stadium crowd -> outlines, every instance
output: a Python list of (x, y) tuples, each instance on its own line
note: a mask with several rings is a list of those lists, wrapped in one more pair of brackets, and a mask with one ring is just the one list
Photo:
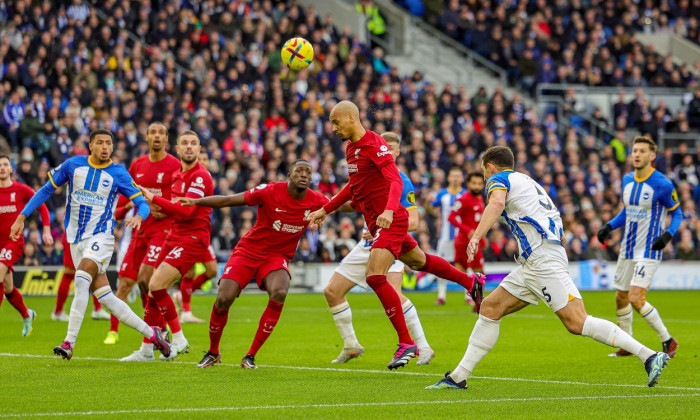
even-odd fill
[[(484, 88), (447, 85), (441, 92), (418, 72), (404, 76), (384, 61), (382, 49), (362, 44), (347, 28), (337, 28), (331, 16), (319, 16), (312, 7), (303, 8), (293, 1), (222, 1), (191, 2), (145, 1), (42, 1), (0, 2), (0, 101), (3, 111), (0, 150), (14, 154), (18, 179), (36, 189), (47, 181), (47, 171), (72, 155), (87, 154), (88, 131), (103, 126), (116, 134), (114, 161), (128, 166), (133, 159), (146, 153), (145, 130), (150, 121), (162, 121), (169, 126), (171, 144), (179, 131), (192, 128), (199, 134), (209, 159), (207, 166), (216, 182), (216, 194), (233, 194), (266, 182), (285, 180), (289, 163), (300, 157), (312, 162), (315, 188), (332, 196), (348, 178), (343, 144), (333, 134), (327, 115), (338, 100), (351, 99), (359, 106), (364, 126), (380, 132), (391, 130), (403, 134), (402, 154), (396, 163), (413, 180), (422, 221), (415, 235), (423, 250), (434, 251), (441, 222), (439, 212), (430, 206), (438, 190), (445, 186), (447, 172), (455, 165), (467, 172), (479, 169), (479, 156), (487, 147), (501, 143), (515, 150), (517, 170), (529, 173), (545, 187), (558, 206), (566, 224), (567, 246), (571, 259), (616, 259), (621, 235), (618, 229), (606, 246), (599, 244), (594, 233), (622, 208), (619, 198), (622, 176), (632, 168), (626, 158), (632, 139), (623, 131), (604, 148), (597, 147), (595, 136), (562, 129), (553, 115), (540, 115), (517, 95), (506, 98), (501, 88), (489, 93)], [(614, 66), (612, 74), (646, 68), (647, 55), (630, 44), (629, 66), (618, 66), (613, 34), (586, 32), (590, 12), (572, 13), (570, 26), (563, 26), (564, 15), (549, 5), (551, 17), (562, 24), (551, 29), (541, 13), (537, 31), (555, 33), (542, 48), (537, 40), (523, 35), (523, 53), (540, 63), (549, 58), (556, 75), (593, 77), (594, 71), (574, 71), (579, 66), (556, 62), (553, 57), (568, 57), (565, 48), (584, 62), (596, 61), (607, 47), (609, 56), (601, 62), (599, 76), (607, 74), (607, 66)], [(700, 151), (683, 144), (676, 154), (667, 149), (658, 153), (657, 168), (676, 182), (685, 217), (682, 229), (665, 252), (665, 258), (699, 259), (700, 225), (696, 204), (700, 195)], [(360, 238), (364, 221), (359, 213), (338, 214), (319, 232), (311, 231), (302, 239), (295, 260), (308, 262), (339, 261)], [(212, 241), (220, 261), (225, 261), (234, 245), (251, 228), (255, 215), (251, 208), (226, 208), (214, 211)], [(303, 36), (314, 44), (315, 58), (312, 68), (294, 74), (281, 64), (279, 46), (293, 36)], [(42, 243), (36, 220), (27, 225), (24, 265), (61, 264), (61, 241), (52, 246)], [(512, 261), (518, 246), (504, 228), (491, 232), (485, 251), (486, 261)], [(55, 238), (62, 234), (65, 197), (58, 193), (47, 203), (52, 215)], [(674, 67), (667, 76), (685, 86), (692, 80), (688, 69)], [(696, 126), (690, 116), (700, 115), (700, 90), (686, 113), (691, 127)], [(511, 74), (526, 85), (541, 82), (538, 75), (519, 72)], [(485, 13), (475, 12), (479, 30), (484, 33)], [(625, 105), (625, 112), (635, 116), (634, 102)], [(595, 43), (597, 53), (586, 50)], [(653, 85), (658, 77), (647, 78)]]

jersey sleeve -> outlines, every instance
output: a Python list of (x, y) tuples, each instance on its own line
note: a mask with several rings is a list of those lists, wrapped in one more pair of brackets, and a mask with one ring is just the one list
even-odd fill
[(68, 160), (59, 165), (48, 172), (48, 176), (49, 180), (53, 187), (57, 189), (69, 181), (70, 175), (73, 172), (69, 169), (72, 167), (72, 159), (68, 159)]
[(403, 181), (403, 188), (400, 200), (400, 204), (407, 210), (411, 210), (416, 208), (416, 201), (414, 188), (412, 183), (406, 174), (400, 171), (400, 174)]
[(435, 199), (431, 202), (431, 206), (434, 207), (440, 207), (441, 205), (441, 201), (442, 197), (446, 192), (446, 190), (442, 189), (444, 190), (439, 191)]
[(680, 203), (678, 194), (673, 184), (669, 181), (665, 186), (664, 190), (660, 197), (660, 202), (669, 210), (667, 211), (672, 211), (679, 207)]
[(490, 177), (486, 184), (486, 188), (487, 198), (489, 198), (492, 192), (496, 190), (505, 190), (507, 193), (510, 189), (510, 183), (508, 179), (509, 172), (500, 172), (495, 174)]
[(116, 187), (119, 193), (125, 196), (130, 200), (132, 200), (136, 197), (142, 195), (141, 191), (137, 187), (135, 182), (131, 176), (125, 169), (121, 169), (118, 174)]
[(187, 187), (185, 196), (189, 198), (202, 198), (210, 194), (207, 193), (213, 190), (213, 181), (211, 177), (208, 173), (204, 173), (200, 171), (193, 176)]
[(252, 189), (249, 190), (244, 193), (244, 197), (246, 205), (251, 206), (255, 206), (263, 203), (266, 197), (271, 190), (271, 185), (267, 184), (261, 184)]
[(370, 158), (375, 164), (378, 168), (382, 168), (389, 164), (395, 164), (395, 161), (390, 149), (386, 143), (381, 139), (375, 144), (370, 148), (371, 152)]

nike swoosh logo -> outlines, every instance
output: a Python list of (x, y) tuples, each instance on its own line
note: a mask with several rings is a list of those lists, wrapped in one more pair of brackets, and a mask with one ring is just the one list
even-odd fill
[(143, 174), (137, 174), (136, 177), (139, 178), (145, 175)]
[(278, 212), (285, 212), (286, 214), (286, 211), (278, 208), (276, 208), (275, 211)]

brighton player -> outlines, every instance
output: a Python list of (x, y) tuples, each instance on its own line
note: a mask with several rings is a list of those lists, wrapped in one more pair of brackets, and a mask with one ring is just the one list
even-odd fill
[[(370, 287), (366, 284), (366, 270), (372, 244), (372, 236), (368, 234), (363, 241), (359, 242), (339, 264), (325, 289), (324, 294), (331, 311), (334, 322), (344, 341), (344, 347), (340, 354), (332, 363), (345, 363), (362, 355), (364, 351), (357, 338), (352, 324), (352, 311), (346, 297), (347, 293), (355, 286), (359, 286), (366, 290)], [(418, 349), (417, 365), (428, 364), (435, 355), (427, 341), (416, 309), (410, 299), (403, 295), (401, 288), (403, 277), (404, 263), (398, 260), (388, 269), (387, 280), (399, 295), (407, 326), (412, 337), (416, 342)], [(409, 220), (408, 225), (408, 231), (416, 230), (419, 220), (418, 212), (415, 202), (415, 193), (411, 181), (404, 173), (400, 172), (403, 183), (403, 189), (399, 203), (408, 211)], [(388, 132), (381, 135), (386, 141), (394, 159), (400, 154), (400, 138), (396, 133)]]
[[(25, 305), (22, 295), (18, 289), (14, 286), (12, 273), (14, 264), (20, 259), (24, 252), (24, 238), (21, 234), (17, 241), (11, 240), (10, 235), (11, 222), (16, 219), (20, 211), (30, 200), (35, 192), (28, 186), (12, 180), (12, 166), (9, 156), (5, 154), (0, 154), (0, 214), (3, 214), (0, 218), (0, 279), (2, 279), (3, 289), (0, 293), (0, 305), (4, 296), (23, 318), (22, 335), (26, 337), (32, 333), (34, 320), (36, 316), (36, 312)], [(53, 243), (51, 232), (49, 211), (45, 205), (40, 205), (39, 212), (43, 227), (42, 240), (49, 245)]]
[[(484, 258), (482, 250), (484, 240), (471, 263), (467, 258), (467, 247), (469, 240), (480, 221), (484, 210), (484, 203), (482, 193), (484, 186), (483, 174), (479, 172), (470, 172), (467, 177), (467, 192), (461, 195), (454, 204), (448, 218), (449, 223), (458, 229), (454, 242), (455, 257), (454, 258), (455, 267), (462, 271), (472, 270), (477, 273), (483, 273), (484, 263)], [(469, 295), (466, 293), (465, 299), (469, 302)]]
[[(64, 271), (58, 287), (55, 309), (51, 316), (52, 321), (59, 321), (66, 322), (70, 319), (63, 309), (70, 291), (70, 285), (74, 280), (75, 272), (75, 268), (70, 251), (70, 244), (68, 243), (66, 233), (64, 232), (61, 239), (63, 247), (63, 261)], [(110, 314), (103, 309), (97, 297), (93, 295), (92, 298), (94, 306), (91, 317), (96, 320), (110, 320)]]
[[(161, 249), (173, 218), (161, 212), (158, 206), (150, 204), (151, 216), (141, 224), (141, 228), (133, 231), (130, 243), (119, 269), (119, 278), (116, 296), (124, 302), (137, 281), (141, 292), (143, 306), (145, 307), (149, 280), (154, 270), (154, 266), (158, 253)], [(168, 139), (167, 127), (162, 122), (153, 122), (147, 128), (146, 139), (149, 149), (149, 153), (134, 160), (130, 166), (129, 173), (139, 186), (147, 189), (155, 195), (170, 199), (173, 176), (181, 167), (179, 159), (167, 153), (165, 149)], [(116, 344), (119, 339), (119, 320), (112, 314), (109, 331), (103, 343), (107, 344)], [(119, 201), (117, 219), (123, 218), (122, 214), (133, 205), (125, 199)], [(146, 344), (150, 346), (150, 340)]]
[(278, 323), (291, 280), (288, 264), (294, 256), (299, 240), (310, 224), (305, 219), (312, 209), (327, 203), (328, 199), (320, 193), (308, 189), (312, 175), (312, 166), (307, 160), (297, 160), (290, 165), (287, 182), (276, 182), (260, 185), (248, 191), (230, 196), (217, 196), (197, 199), (187, 198), (178, 200), (186, 206), (223, 207), (244, 206), (257, 206), (258, 212), (255, 225), (236, 245), (220, 279), (217, 297), (212, 310), (209, 330), (210, 348), (197, 366), (203, 369), (221, 362), (220, 341), (227, 322), (230, 307), (246, 286), (254, 277), (259, 288), (267, 291), (269, 298), (267, 306), (261, 317), (252, 345), (241, 361), (241, 368), (256, 369), (255, 356)]
[[(454, 167), (449, 170), (447, 179), (448, 186), (439, 191), (435, 199), (431, 204), (433, 208), (440, 208), (441, 226), (438, 241), (438, 246), (437, 251), (439, 256), (451, 262), (455, 262), (455, 239), (457, 235), (457, 228), (449, 222), (448, 218), (453, 207), (457, 201), (466, 191), (463, 186), (464, 178), (461, 168)], [(443, 305), (446, 303), (447, 281), (448, 280), (438, 277), (437, 282), (437, 296), (436, 305)]]
[(406, 365), (416, 355), (417, 347), (408, 331), (399, 296), (387, 280), (388, 270), (395, 259), (399, 259), (413, 269), (430, 273), (457, 282), (472, 293), (478, 306), (481, 302), (483, 282), (481, 276), (470, 276), (457, 270), (442, 258), (424, 253), (408, 233), (408, 213), (399, 203), (403, 183), (386, 141), (377, 134), (364, 128), (361, 123), (357, 106), (349, 101), (341, 101), (331, 110), (330, 119), (334, 133), (348, 142), (346, 151), (349, 173), (349, 183), (327, 204), (309, 215), (308, 220), (319, 227), (329, 214), (351, 200), (353, 208), (362, 211), (369, 230), (374, 238), (366, 271), (366, 282), (377, 295), (389, 319), (397, 333), (399, 341), (398, 348), (388, 366), (390, 370)]
[(106, 270), (113, 253), (114, 241), (113, 231), (115, 223), (113, 216), (119, 194), (129, 197), (138, 209), (137, 215), (125, 221), (125, 225), (137, 229), (150, 212), (147, 204), (136, 187), (133, 180), (124, 167), (114, 164), (110, 158), (113, 150), (113, 133), (103, 129), (97, 129), (90, 133), (89, 141), (90, 155), (72, 157), (48, 173), (49, 180), (27, 204), (12, 226), (10, 235), (13, 240), (18, 240), (24, 226), (24, 221), (36, 208), (42, 204), (62, 185), (69, 184), (65, 225), (73, 261), (79, 262), (75, 276), (75, 295), (71, 307), (65, 341), (54, 349), (55, 354), (70, 360), (85, 313), (90, 290), (107, 309), (127, 325), (137, 330), (152, 341), (165, 356), (170, 354), (170, 346), (162, 329), (151, 327), (136, 315), (127, 304), (114, 296), (106, 276)]
[(427, 389), (466, 389), (468, 378), (476, 366), (495, 345), (499, 334), (500, 321), (502, 317), (542, 300), (555, 312), (570, 333), (588, 337), (607, 345), (623, 348), (635, 355), (643, 362), (648, 376), (648, 386), (655, 386), (663, 368), (667, 365), (668, 355), (661, 352), (657, 353), (645, 347), (613, 323), (587, 314), (580, 294), (569, 275), (567, 257), (563, 246), (564, 236), (560, 214), (545, 191), (529, 176), (513, 171), (514, 157), (510, 149), (504, 146), (496, 146), (488, 149), (481, 158), (486, 184), (488, 203), (481, 220), (468, 245), (468, 259), (472, 261), (478, 250), (480, 242), (500, 217), (508, 225), (518, 242), (521, 265), (509, 274), (494, 291), (483, 302), (479, 317), (470, 336), (468, 348), (462, 360), (452, 373), (448, 372), (443, 379)]
[[(167, 323), (172, 333), (171, 352), (169, 358), (174, 358), (189, 351), (189, 344), (182, 330), (176, 307), (168, 291), (179, 278), (187, 273), (208, 251), (211, 233), (211, 209), (200, 207), (184, 207), (174, 200), (181, 197), (200, 198), (212, 195), (214, 187), (211, 175), (197, 160), (201, 147), (199, 136), (193, 131), (187, 130), (178, 135), (176, 147), (182, 167), (173, 175), (170, 199), (156, 195), (148, 189), (141, 187), (144, 198), (150, 203), (160, 207), (160, 211), (173, 217), (169, 232), (156, 260), (156, 269), (149, 281), (149, 296), (144, 316), (146, 321), (155, 325)], [(150, 344), (144, 342), (140, 349), (120, 360), (125, 361), (153, 361), (153, 350)]]
[[(614, 229), (625, 226), (625, 233), (622, 239), (614, 284), (616, 289), (617, 319), (621, 329), (632, 336), (633, 309), (639, 313), (658, 335), (662, 343), (662, 348), (672, 359), (675, 355), (678, 343), (669, 333), (658, 312), (646, 299), (654, 275), (661, 262), (662, 252), (680, 226), (683, 216), (676, 190), (670, 180), (652, 167), (651, 163), (655, 160), (657, 147), (651, 138), (640, 136), (633, 140), (632, 156), (634, 171), (624, 176), (622, 184), (622, 199), (625, 207), (618, 215), (600, 229), (598, 238), (602, 244)], [(621, 349), (609, 356), (630, 356), (629, 352)], [(667, 211), (672, 215), (671, 223), (665, 231)]]

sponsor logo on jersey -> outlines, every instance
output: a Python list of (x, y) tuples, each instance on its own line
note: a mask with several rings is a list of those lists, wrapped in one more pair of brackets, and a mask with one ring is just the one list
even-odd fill
[(290, 233), (294, 234), (299, 232), (303, 230), (307, 226), (300, 226), (283, 223), (281, 220), (274, 221), (272, 226), (275, 230), (279, 232)]
[(145, 189), (151, 192), (155, 195), (163, 197), (162, 196), (163, 194), (161, 189), (159, 188), (147, 188)]
[(634, 209), (628, 208), (624, 211), (626, 211), (626, 216), (631, 220), (642, 220), (647, 219), (648, 215), (648, 211), (645, 209)]
[(267, 184), (261, 184), (250, 190), (251, 194), (252, 193), (256, 190), (261, 190), (267, 187)]
[(160, 173), (158, 173), (157, 178), (157, 183), (162, 183), (163, 181), (164, 173), (162, 172)]
[(77, 190), (72, 193), (71, 198), (79, 204), (91, 206), (106, 206), (106, 198), (100, 195), (94, 194), (90, 192), (82, 190)]
[(348, 172), (350, 173), (354, 173), (358, 172), (358, 165), (356, 164), (348, 164)]
[(16, 202), (16, 192), (12, 192), (10, 195), (10, 201), (12, 202)]
[(0, 206), (0, 214), (5, 213), (12, 213), (17, 212), (17, 207), (14, 205), (9, 205), (5, 206)]

